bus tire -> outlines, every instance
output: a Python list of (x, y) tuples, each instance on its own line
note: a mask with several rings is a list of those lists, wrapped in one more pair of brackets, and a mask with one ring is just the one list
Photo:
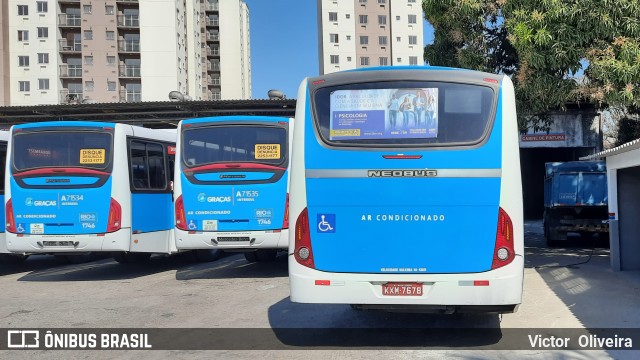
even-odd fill
[(257, 257), (258, 261), (263, 262), (270, 262), (275, 260), (277, 255), (277, 249), (260, 249), (255, 252)]
[(217, 249), (199, 249), (197, 250), (193, 250), (196, 261), (201, 262), (211, 262), (220, 259), (221, 255), (221, 251)]
[(2, 263), (10, 265), (18, 265), (23, 263), (29, 256), (30, 255), (14, 254), (0, 254), (0, 263)]
[(250, 251), (244, 253), (245, 258), (248, 262), (253, 263), (258, 261), (257, 252), (258, 251)]

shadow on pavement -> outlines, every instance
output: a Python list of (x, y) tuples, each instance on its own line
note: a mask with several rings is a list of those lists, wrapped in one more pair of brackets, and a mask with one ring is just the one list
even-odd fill
[(455, 314), (451, 315), (431, 314), (401, 313), (378, 311), (355, 311), (348, 305), (324, 304), (326, 305), (292, 303), (288, 297), (269, 307), (268, 314), (269, 322), (278, 340), (288, 346), (331, 348), (397, 348), (424, 348), (435, 347), (440, 348), (473, 347), (497, 344), (502, 337), (499, 314)]
[(204, 264), (191, 264), (185, 267), (178, 269), (176, 276), (176, 280), (211, 279), (256, 278), (265, 278), (288, 277), (287, 257), (285, 253), (280, 254), (274, 261), (268, 262), (259, 262), (251, 263), (247, 261), (241, 253), (231, 254), (224, 258), (214, 263)]
[(53, 281), (91, 281), (114, 280), (131, 279), (171, 270), (190, 265), (193, 261), (187, 253), (170, 256), (155, 255), (147, 262), (136, 264), (120, 264), (110, 258), (79, 264), (71, 264), (65, 265), (58, 262), (50, 262), (34, 268), (27, 274), (17, 280), (22, 281), (46, 282)]

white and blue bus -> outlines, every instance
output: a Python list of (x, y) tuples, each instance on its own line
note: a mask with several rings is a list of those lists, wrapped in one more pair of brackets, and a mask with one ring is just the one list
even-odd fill
[(182, 120), (178, 126), (177, 157), (174, 192), (176, 213), (175, 236), (177, 250), (196, 250), (196, 257), (217, 257), (219, 250), (243, 252), (249, 262), (274, 260), (278, 250), (288, 250), (288, 211), (290, 122), (289, 118), (258, 116), (223, 116)]
[[(0, 197), (4, 203), (5, 166), (7, 150), (7, 144), (9, 137), (9, 131), (2, 130), (0, 133)], [(10, 253), (6, 247), (5, 230), (3, 226), (0, 230), (0, 263), (19, 263), (25, 260), (29, 256)], [(0, 210), (0, 217), (4, 220), (4, 206)]]
[(410, 66), (360, 69), (305, 79), (299, 87), (292, 154), (290, 212), (295, 231), (290, 232), (289, 263), (291, 301), (303, 303), (344, 303), (358, 309), (408, 309), (449, 313), (468, 311), (493, 312), (514, 312), (521, 302), (523, 285), (523, 217), (518, 135), (513, 83), (505, 76), (458, 69)]
[(145, 260), (153, 253), (176, 253), (173, 240), (173, 204), (171, 190), (175, 152), (175, 132), (156, 130), (123, 124), (81, 121), (61, 121), (25, 124), (12, 127), (8, 146), (5, 185), (6, 234), (7, 249), (11, 252), (25, 255), (43, 253), (67, 256), (71, 262), (81, 254), (96, 252), (110, 252), (118, 262), (131, 262)]

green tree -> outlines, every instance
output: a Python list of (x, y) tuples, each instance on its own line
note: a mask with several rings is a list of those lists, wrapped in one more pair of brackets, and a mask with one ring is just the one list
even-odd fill
[(425, 57), (429, 64), (460, 67), (493, 72), (501, 72), (511, 76), (516, 88), (520, 127), (546, 128), (549, 120), (544, 115), (551, 109), (563, 108), (568, 101), (592, 102), (604, 106), (623, 106), (637, 110), (640, 106), (640, 0), (631, 0), (423, 0), (423, 7), (427, 19), (435, 28), (434, 44), (425, 47)]

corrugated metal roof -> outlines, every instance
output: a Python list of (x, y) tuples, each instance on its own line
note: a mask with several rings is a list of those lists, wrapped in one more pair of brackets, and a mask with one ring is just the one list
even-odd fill
[(637, 149), (640, 149), (640, 139), (637, 139), (630, 142), (624, 144), (617, 147), (602, 151), (598, 153), (580, 158), (580, 160), (592, 160), (597, 159), (604, 158), (626, 152)]

